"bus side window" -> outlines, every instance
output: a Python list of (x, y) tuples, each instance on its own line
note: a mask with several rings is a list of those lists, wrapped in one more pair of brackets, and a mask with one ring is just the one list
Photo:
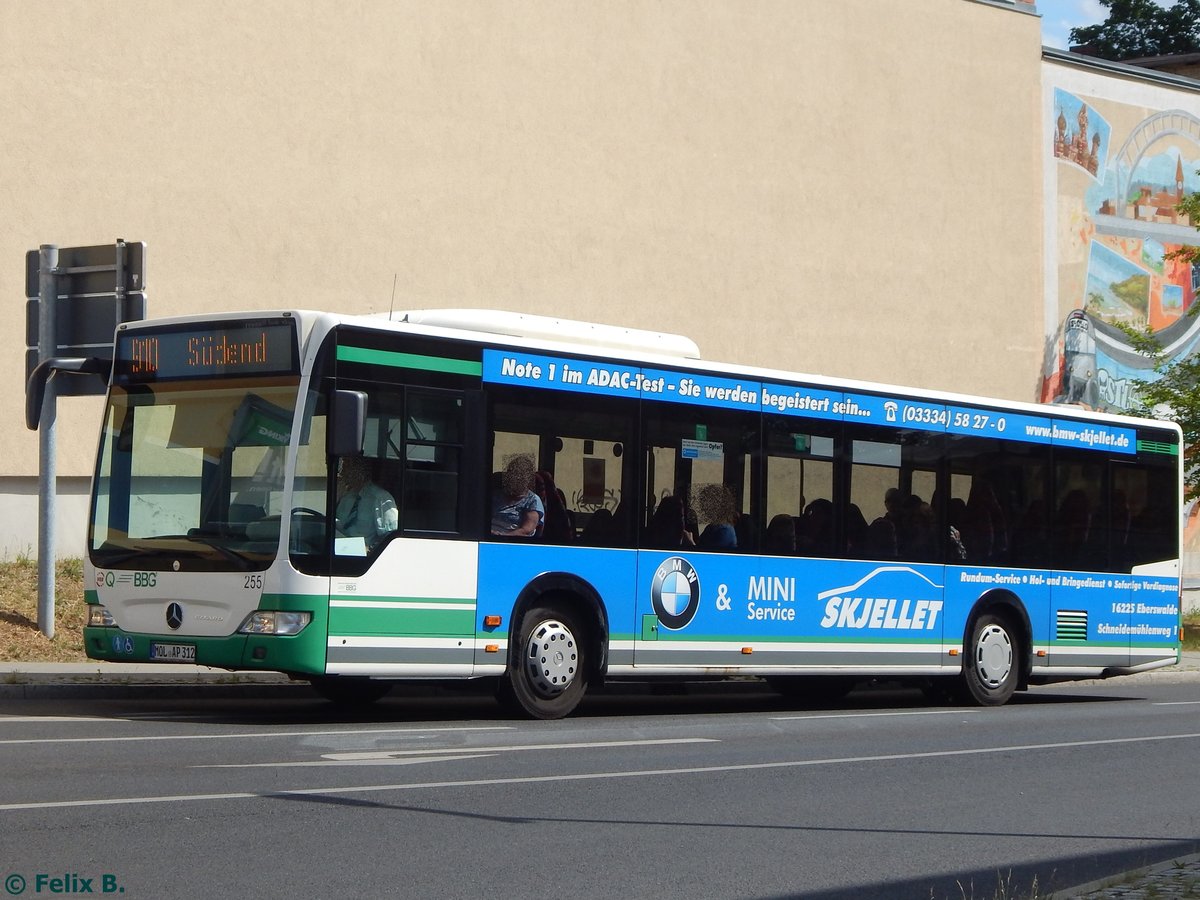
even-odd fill
[(947, 518), (952, 545), (947, 561), (1038, 568), (1050, 562), (1048, 508), (1045, 488), (1050, 472), (1048, 448), (1019, 442), (964, 436), (953, 436), (948, 439), (949, 478), (950, 496), (947, 507)]
[(659, 503), (670, 495), (685, 499), (689, 524), (694, 514), (697, 544), (701, 550), (754, 552), (758, 544), (758, 521), (762, 515), (754, 500), (752, 488), (752, 461), (760, 447), (760, 421), (757, 414), (684, 404), (654, 403), (643, 405), (643, 442), (646, 488), (639, 523), (645, 541)]
[(633, 406), (625, 399), (592, 398), (586, 406), (567, 393), (495, 389), (491, 394), (491, 472), (494, 481), (514, 456), (528, 457), (536, 470), (529, 489), (540, 495), (544, 518), (535, 538), (543, 543), (559, 544), (574, 543), (604, 547), (633, 547), (631, 522), (632, 504), (626, 502), (633, 473), (624, 454), (630, 443)]
[[(464, 434), (465, 400), (461, 392), (424, 390), (410, 388), (407, 393), (403, 426), (403, 458), (398, 465), (401, 470), (401, 527), (403, 531), (442, 534), (457, 534), (463, 530), (459, 517)], [(394, 451), (394, 440), (388, 449)]]
[(937, 485), (937, 476), (943, 436), (932, 432), (861, 427), (847, 430), (850, 459), (849, 501), (845, 509), (845, 549), (847, 557), (867, 559), (896, 559), (915, 562), (936, 562), (942, 560), (946, 550)]
[(837, 427), (793, 417), (778, 417), (768, 420), (766, 427), (765, 519), (768, 523), (764, 534), (763, 551), (772, 554), (824, 557), (832, 555), (835, 535), (833, 496), (834, 474), (834, 438)]

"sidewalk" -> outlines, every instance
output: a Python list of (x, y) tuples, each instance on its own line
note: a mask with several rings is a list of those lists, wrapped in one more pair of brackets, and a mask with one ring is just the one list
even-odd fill
[(250, 671), (232, 671), (192, 665), (88, 661), (83, 663), (0, 662), (0, 699), (54, 699), (85, 695), (94, 696), (100, 691), (109, 699), (128, 699), (153, 693), (158, 698), (165, 693), (202, 690), (209, 699), (220, 699), (227, 696), (252, 697), (292, 690), (307, 696), (313, 695), (306, 682), (293, 680), (278, 672)]
[(1050, 895), (1046, 900), (1175, 900), (1200, 897), (1200, 855), (1191, 855), (1154, 866), (1119, 875)]
[(285, 675), (276, 672), (248, 670), (244, 671), (232, 671), (201, 666), (166, 663), (124, 663), (97, 661), (78, 663), (32, 662), (0, 662), (0, 685), (37, 684), (77, 685), (98, 684), (283, 684), (294, 683)]

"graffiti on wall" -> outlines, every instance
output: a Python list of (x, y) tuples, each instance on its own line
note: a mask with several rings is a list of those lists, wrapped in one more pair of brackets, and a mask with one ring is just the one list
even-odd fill
[[(1140, 330), (1149, 325), (1156, 333), (1169, 359), (1180, 359), (1200, 351), (1200, 314), (1188, 315), (1200, 290), (1200, 269), (1171, 257), (1174, 250), (1200, 244), (1199, 224), (1178, 211), (1179, 201), (1200, 189), (1200, 105), (1194, 92), (1158, 87), (1135, 88), (1114, 81), (1110, 96), (1095, 95), (1107, 89), (1094, 80), (1088, 93), (1078, 89), (1082, 83), (1065, 74), (1054, 81), (1045, 126), (1047, 164), (1050, 170), (1046, 248), (1048, 257), (1046, 358), (1040, 392), (1042, 401), (1079, 404), (1094, 409), (1124, 413), (1136, 404), (1136, 384), (1156, 378), (1151, 363), (1132, 349), (1122, 326)], [(1200, 553), (1200, 504), (1190, 503), (1186, 510), (1184, 575), (1196, 579)]]
[(1195, 223), (1176, 209), (1182, 198), (1200, 189), (1200, 116), (1180, 109), (1152, 110), (1056, 88), (1049, 132), (1055, 169), (1057, 221), (1050, 250), (1057, 264), (1058, 333), (1048, 336), (1048, 354), (1040, 398), (1045, 402), (1078, 403), (1094, 409), (1121, 412), (1132, 407), (1136, 383), (1155, 377), (1149, 361), (1132, 350), (1122, 326), (1154, 329), (1172, 359), (1195, 353), (1200, 345), (1200, 317), (1185, 314), (1196, 302), (1200, 270), (1170, 256), (1173, 250), (1200, 242)]

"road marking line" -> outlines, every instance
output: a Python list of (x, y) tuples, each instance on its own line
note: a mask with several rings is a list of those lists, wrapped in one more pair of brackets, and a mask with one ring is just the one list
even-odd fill
[(241, 792), (49, 801), (0, 804), (0, 812), (58, 808), (296, 797), (443, 789), (652, 777), (657, 778), (682, 775), (743, 772), (862, 763), (903, 761), (1043, 750), (1066, 749), (1126, 744), (1200, 739), (1198, 733), (1058, 742), (941, 751), (714, 766), (702, 766), (646, 770), (515, 777), (298, 789), (277, 791)]
[(713, 738), (678, 738), (596, 742), (591, 742), (483, 747), (342, 752), (321, 754), (321, 760), (297, 761), (245, 764), (205, 764), (190, 766), (190, 768), (260, 768), (301, 767), (374, 764), (381, 765), (412, 762), (406, 757), (417, 756), (426, 757), (421, 761), (435, 761), (438, 754), (458, 755), (469, 753), (473, 756), (493, 755), (498, 753), (546, 750), (611, 748), (620, 747), (638, 747), (721, 742)]
[(432, 750), (363, 751), (323, 754), (323, 758), (333, 760), (366, 759), (434, 752), (455, 753), (468, 749), (472, 752), (511, 752), (545, 750), (610, 748), (617, 747), (635, 747), (697, 743), (711, 743), (720, 742), (718, 738), (688, 738), (582, 742), (462, 748), (447, 748), (440, 751)]
[[(491, 758), (496, 753), (464, 753), (461, 749), (458, 755), (424, 756), (397, 758), (377, 758), (341, 761), (314, 760), (253, 764), (201, 765), (189, 768), (269, 768), (273, 769), (286, 768), (325, 768), (334, 766), (343, 767), (368, 766), (399, 766), (441, 762), (454, 762), (473, 759)], [(442, 751), (428, 751), (436, 754)]]
[(867, 713), (849, 713), (814, 715), (776, 716), (772, 716), (770, 720), (779, 721), (829, 719), (847, 719), (879, 717), (918, 716), (937, 715), (976, 714), (982, 710), (970, 709), (951, 709), (949, 710), (935, 710)]
[(1151, 705), (1160, 706), (1190, 705), (1200, 705), (1200, 701), (1172, 701), (1170, 702), (1155, 702)]
[(71, 716), (22, 716), (12, 715), (10, 716), (0, 716), (0, 724), (39, 722), (81, 722), (114, 721), (107, 717)]
[(513, 730), (514, 726), (465, 726), (448, 728), (327, 730), (311, 731), (284, 731), (237, 733), (95, 737), (78, 738), (8, 739), (0, 740), (0, 745), (27, 744), (44, 744), (159, 741), (286, 737), (362, 735), (386, 735), (405, 734), (413, 736), (430, 733), (446, 733), (486, 731)]

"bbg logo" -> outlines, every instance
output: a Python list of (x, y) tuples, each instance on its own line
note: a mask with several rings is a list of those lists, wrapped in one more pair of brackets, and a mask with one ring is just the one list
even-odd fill
[(97, 587), (107, 587), (111, 588), (118, 583), (125, 585), (132, 584), (133, 587), (156, 587), (157, 572), (151, 571), (140, 571), (118, 575), (112, 571), (97, 570), (95, 581)]
[(700, 587), (697, 573), (688, 561), (680, 557), (669, 557), (662, 562), (654, 574), (651, 586), (651, 599), (653, 608), (660, 622), (669, 630), (678, 630), (687, 626), (694, 617), (699, 607)]

